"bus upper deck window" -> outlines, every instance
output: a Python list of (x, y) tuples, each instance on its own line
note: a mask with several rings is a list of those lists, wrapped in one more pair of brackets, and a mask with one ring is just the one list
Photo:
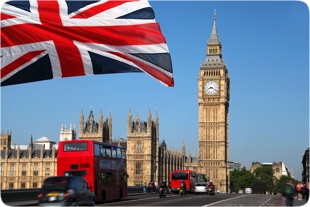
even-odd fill
[(115, 158), (116, 158), (116, 149), (114, 148), (112, 148), (112, 157)]
[(106, 148), (106, 155), (107, 157), (111, 157), (111, 149), (110, 148)]
[(121, 148), (117, 148), (117, 158), (121, 158)]
[(121, 153), (122, 159), (126, 159), (126, 151), (123, 149), (121, 149)]
[(95, 144), (95, 156), (100, 156), (100, 148), (99, 144)]
[(106, 155), (106, 148), (102, 147), (101, 150), (101, 155), (105, 157)]

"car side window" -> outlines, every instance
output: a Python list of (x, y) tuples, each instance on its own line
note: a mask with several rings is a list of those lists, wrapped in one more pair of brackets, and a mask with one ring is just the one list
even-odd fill
[(79, 190), (81, 189), (81, 183), (80, 179), (73, 179), (72, 181), (74, 188), (74, 189)]
[(78, 181), (79, 185), (79, 189), (82, 190), (84, 189), (84, 183), (82, 179), (78, 179), (79, 183)]
[(71, 179), (70, 180), (70, 188), (75, 189), (77, 188), (76, 183), (74, 178), (73, 178)]
[(84, 187), (83, 185), (84, 189), (88, 189), (88, 185), (86, 181), (83, 181)]

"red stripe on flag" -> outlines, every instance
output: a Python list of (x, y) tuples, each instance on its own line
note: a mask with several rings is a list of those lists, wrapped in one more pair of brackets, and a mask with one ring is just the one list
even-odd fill
[[(83, 62), (80, 54), (78, 49), (70, 36), (66, 35), (66, 29), (62, 26), (62, 21), (59, 14), (59, 5), (57, 1), (38, 1), (38, 9), (43, 28), (46, 28), (47, 33), (49, 33), (49, 37), (53, 40), (56, 48), (62, 72), (62, 77), (66, 77), (75, 76), (85, 75)], [(49, 28), (53, 29), (50, 34)], [(71, 36), (76, 34), (72, 33)], [(71, 59), (73, 61), (67, 61)]]
[(36, 51), (30, 52), (17, 59), (8, 65), (1, 69), (1, 79), (7, 75), (12, 72), (17, 68), (30, 61), (30, 60), (44, 52), (46, 50), (38, 50), (40, 51)]
[(53, 40), (68, 39), (82, 42), (103, 44), (119, 46), (136, 45), (145, 45), (166, 43), (164, 36), (160, 32), (158, 23), (150, 23), (146, 24), (127, 26), (63, 26), (41, 25), (35, 25), (27, 24), (5, 27), (1, 29), (2, 36), (1, 47), (6, 47), (24, 44)]
[(12, 18), (16, 18), (16, 17), (8, 14), (2, 13), (0, 13), (0, 16), (1, 20), (4, 20)]

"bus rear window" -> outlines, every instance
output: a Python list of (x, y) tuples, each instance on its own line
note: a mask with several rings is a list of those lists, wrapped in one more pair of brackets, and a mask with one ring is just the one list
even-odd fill
[(172, 180), (187, 180), (188, 178), (188, 172), (173, 172), (172, 175)]
[(81, 170), (83, 171), (66, 171), (64, 172), (64, 176), (78, 176), (82, 177), (87, 175), (85, 170)]
[(88, 147), (87, 142), (76, 142), (74, 143), (65, 143), (64, 146), (64, 150), (65, 152), (76, 151), (87, 151)]

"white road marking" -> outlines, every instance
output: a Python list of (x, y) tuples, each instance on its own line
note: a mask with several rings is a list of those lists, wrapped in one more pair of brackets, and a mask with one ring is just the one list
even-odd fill
[(220, 203), (226, 201), (238, 198), (246, 196), (247, 195), (243, 195), (241, 196), (235, 197), (223, 200), (217, 202), (211, 203), (207, 205), (201, 206), (204, 207), (205, 207)]
[(267, 203), (271, 198), (268, 199), (268, 200), (263, 203), (260, 207)]

